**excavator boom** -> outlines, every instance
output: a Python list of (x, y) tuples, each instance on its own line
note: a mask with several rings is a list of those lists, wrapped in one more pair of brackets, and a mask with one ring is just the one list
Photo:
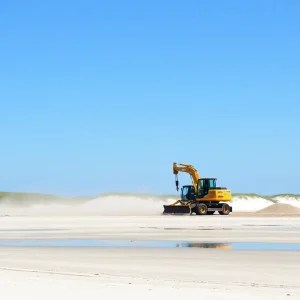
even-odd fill
[(193, 187), (194, 185), (195, 190), (197, 190), (197, 185), (200, 178), (200, 177), (197, 170), (191, 165), (185, 164), (181, 164), (183, 163), (177, 164), (175, 161), (173, 164), (173, 172), (176, 176), (176, 186), (178, 191), (178, 183), (177, 176), (178, 172), (184, 172), (190, 174), (192, 181)]

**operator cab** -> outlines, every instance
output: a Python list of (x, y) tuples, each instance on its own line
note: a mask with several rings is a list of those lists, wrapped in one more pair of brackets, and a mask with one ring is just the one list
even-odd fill
[(198, 182), (197, 187), (197, 191), (195, 191), (195, 189), (193, 185), (184, 185), (181, 189), (181, 200), (184, 201), (190, 201), (195, 200), (196, 196), (198, 198), (202, 198), (208, 194), (209, 190), (220, 190), (227, 189), (222, 187), (217, 187), (217, 178), (200, 178)]
[(203, 178), (199, 180), (198, 183), (197, 187), (198, 191), (197, 190), (198, 197), (202, 197), (201, 198), (208, 194), (208, 191), (212, 189), (216, 189), (216, 178)]
[(202, 198), (208, 194), (209, 190), (214, 189), (225, 189), (216, 186), (216, 178), (202, 178), (198, 181), (197, 188), (197, 192), (195, 192), (195, 189), (193, 185), (186, 185), (181, 188), (181, 200), (184, 201), (190, 201), (195, 199), (195, 197), (200, 198)]

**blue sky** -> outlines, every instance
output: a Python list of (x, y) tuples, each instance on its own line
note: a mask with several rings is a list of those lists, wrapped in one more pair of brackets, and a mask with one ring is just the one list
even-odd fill
[[(300, 163), (300, 101), (300, 26), (299, 1), (82, 1), (40, 1), (2, 1), (0, 12), (0, 81), (1, 117), (0, 121), (1, 145), (0, 152), (1, 160), (0, 191), (27, 191), (68, 195), (91, 195), (108, 192), (176, 193), (172, 171), (172, 161), (194, 164), (201, 176), (217, 176), (219, 185), (228, 187), (234, 192), (251, 192), (264, 194), (287, 193), (300, 193), (299, 177)], [(180, 184), (191, 183), (188, 174), (179, 174)]]

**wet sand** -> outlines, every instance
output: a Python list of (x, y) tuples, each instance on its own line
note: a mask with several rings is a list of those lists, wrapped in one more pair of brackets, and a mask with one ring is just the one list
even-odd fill
[[(127, 299), (137, 299), (141, 297), (147, 299), (172, 297), (172, 299), (180, 299), (188, 297), (199, 297), (206, 299), (300, 299), (300, 251), (210, 249), (196, 248), (132, 248), (47, 247), (0, 247), (0, 287), (5, 299), (67, 299), (98, 299), (102, 297), (120, 297)], [(300, 243), (300, 218), (227, 217), (229, 216), (217, 216), (119, 216), (115, 216), (5, 217), (0, 218), (0, 231), (1, 239), (81, 239), (185, 241), (196, 242), (245, 242)]]

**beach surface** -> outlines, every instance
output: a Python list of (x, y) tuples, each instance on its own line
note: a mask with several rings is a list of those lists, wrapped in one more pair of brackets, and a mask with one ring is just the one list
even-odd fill
[[(300, 218), (296, 216), (292, 217), (250, 217), (245, 212), (243, 216), (187, 216), (167, 216), (163, 215), (151, 216), (37, 216), (9, 216), (0, 218), (0, 287), (5, 299), (97, 299), (101, 297), (129, 299), (164, 299), (168, 297), (175, 299), (198, 297), (205, 299), (300, 299), (300, 249), (281, 249), (280, 246), (296, 244), (300, 242)], [(261, 245), (269, 246), (269, 249), (261, 249)]]
[(246, 196), (240, 196), (233, 201), (234, 212), (227, 217), (216, 214), (209, 216), (186, 215), (182, 216), (162, 215), (163, 204), (173, 203), (174, 199), (145, 196), (116, 195), (87, 199), (76, 200), (35, 197), (31, 195), (13, 196), (4, 195), (0, 204), (0, 287), (3, 299), (121, 299), (182, 299), (199, 297), (206, 299), (300, 299), (300, 206), (299, 197), (280, 197), (277, 204), (272, 200)]

